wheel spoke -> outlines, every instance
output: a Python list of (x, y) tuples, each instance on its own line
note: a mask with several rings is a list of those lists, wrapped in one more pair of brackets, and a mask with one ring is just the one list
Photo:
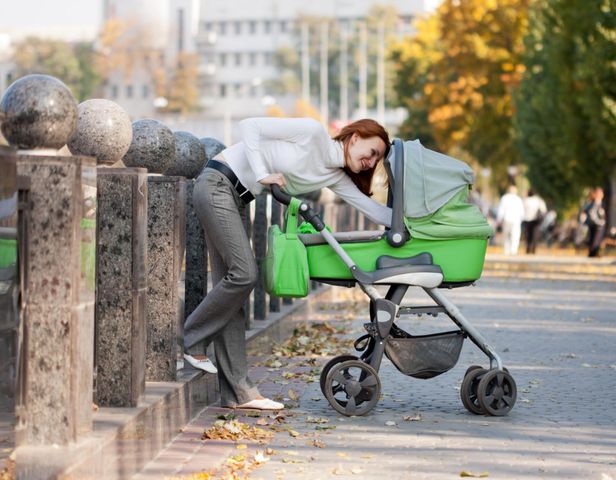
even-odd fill
[(502, 387), (505, 379), (505, 373), (500, 371), (496, 374), (495, 378), (496, 382), (496, 386)]
[(360, 385), (364, 388), (370, 387), (374, 387), (377, 383), (377, 380), (374, 375), (371, 375), (361, 381)]
[(345, 413), (348, 415), (353, 415), (355, 412), (356, 408), (356, 404), (355, 397), (350, 397), (345, 408)]
[(515, 401), (513, 397), (509, 395), (505, 395), (502, 397), (502, 401), (508, 406), (512, 406), (513, 405)]
[(337, 382), (341, 385), (345, 385), (347, 381), (347, 379), (343, 374), (341, 371), (335, 371), (334, 375), (332, 376), (332, 380)]
[(485, 403), (487, 405), (491, 405), (494, 400), (494, 396), (492, 395), (486, 395), (484, 404)]

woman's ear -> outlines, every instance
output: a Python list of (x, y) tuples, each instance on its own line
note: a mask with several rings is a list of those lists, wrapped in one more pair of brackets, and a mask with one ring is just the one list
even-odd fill
[(352, 145), (357, 141), (358, 133), (356, 132), (351, 135), (349, 143)]

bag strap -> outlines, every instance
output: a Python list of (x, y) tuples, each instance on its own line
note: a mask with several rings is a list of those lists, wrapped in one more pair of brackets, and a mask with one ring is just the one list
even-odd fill
[(297, 227), (298, 223), (298, 213), (301, 202), (298, 198), (292, 198), (287, 209), (286, 216), (285, 229), (285, 233), (290, 234), (296, 234), (298, 229)]

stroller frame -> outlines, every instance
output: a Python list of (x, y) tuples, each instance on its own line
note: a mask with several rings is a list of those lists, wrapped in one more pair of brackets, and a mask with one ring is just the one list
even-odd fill
[[(433, 264), (431, 255), (428, 251), (406, 259), (384, 256), (378, 258), (376, 270), (369, 272), (360, 269), (342, 246), (336, 235), (328, 231), (322, 221), (309, 204), (302, 202), (299, 211), (303, 218), (312, 224), (322, 239), (330, 246), (351, 272), (353, 279), (312, 278), (317, 281), (334, 285), (351, 287), (358, 285), (370, 299), (370, 324), (364, 325), (368, 331), (368, 343), (359, 348), (360, 338), (356, 343), (356, 350), (363, 350), (361, 357), (344, 355), (333, 358), (322, 369), (320, 381), (321, 389), (331, 406), (340, 413), (346, 416), (367, 414), (379, 401), (381, 387), (378, 372), (392, 334), (401, 330), (393, 323), (401, 315), (414, 314), (447, 315), (459, 329), (462, 338), (467, 337), (489, 358), (490, 364), (489, 370), (477, 365), (469, 367), (464, 377), (460, 394), (463, 405), (472, 413), (500, 416), (508, 413), (515, 404), (517, 392), (515, 381), (504, 366), (500, 357), (480, 332), (469, 322), (455, 305), (440, 291), (439, 287), (451, 288), (469, 285), (474, 282), (444, 283), (444, 276), (440, 266)], [(390, 184), (388, 203), (392, 206), (392, 227), (383, 233), (389, 244), (395, 247), (403, 246), (410, 236), (403, 221), (402, 202), (403, 189), (402, 184), (403, 153), (401, 140), (395, 138), (393, 145), (396, 158), (396, 176), (392, 175), (390, 162), (384, 161)], [(419, 287), (433, 300), (434, 304), (421, 306), (402, 305), (403, 299), (410, 287)], [(275, 199), (287, 206), (292, 198), (273, 185), (272, 192)], [(376, 285), (390, 286), (384, 296), (377, 290)], [(442, 373), (455, 365), (459, 349), (451, 365), (429, 377)], [(394, 191), (392, 200), (391, 184)], [(304, 237), (316, 237), (312, 234)]]

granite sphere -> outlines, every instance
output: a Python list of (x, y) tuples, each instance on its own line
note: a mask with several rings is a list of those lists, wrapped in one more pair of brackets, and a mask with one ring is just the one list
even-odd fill
[(59, 149), (66, 144), (76, 128), (77, 120), (77, 102), (66, 85), (58, 79), (47, 75), (35, 74), (22, 77), (8, 87), (0, 102), (0, 117), (2, 121), (1, 131), (9, 144), (21, 149)]
[(226, 147), (223, 143), (213, 138), (209, 137), (205, 137), (200, 139), (200, 141), (204, 147), (206, 155), (206, 161), (208, 161), (219, 153), (223, 151)]
[(163, 173), (175, 162), (175, 138), (173, 133), (169, 128), (159, 121), (150, 119), (141, 119), (132, 123), (132, 141), (128, 150), (123, 158), (124, 164), (128, 167), (136, 167), (145, 168), (151, 173)]
[(68, 143), (69, 150), (75, 155), (83, 155), (95, 157), (99, 165), (111, 165), (122, 159), (131, 144), (132, 138), (132, 127), (130, 117), (124, 109), (114, 102), (103, 99), (90, 99), (78, 105), (78, 114), (77, 127)]
[(175, 142), (175, 161), (165, 172), (166, 175), (176, 175), (183, 176), (187, 178), (194, 178), (200, 174), (206, 159), (206, 155), (204, 147), (197, 137), (188, 132), (182, 131), (174, 132)]

